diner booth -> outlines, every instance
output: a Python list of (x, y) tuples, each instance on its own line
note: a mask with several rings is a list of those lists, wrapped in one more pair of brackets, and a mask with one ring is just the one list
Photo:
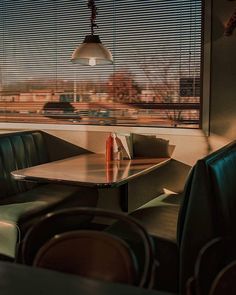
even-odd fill
[(0, 276), (1, 295), (22, 294), (116, 294), (159, 295), (178, 294), (197, 295), (236, 294), (235, 214), (236, 202), (236, 189), (235, 68), (235, 0), (224, 0), (102, 1), (50, 1), (0, 0), (1, 27), (0, 58)]

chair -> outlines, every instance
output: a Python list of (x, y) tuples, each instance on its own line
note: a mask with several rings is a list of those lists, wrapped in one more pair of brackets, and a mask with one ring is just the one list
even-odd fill
[(195, 281), (194, 277), (192, 277), (188, 279), (186, 285), (186, 295), (196, 295), (196, 292)]
[[(19, 253), (22, 262), (36, 266), (43, 267), (97, 279), (115, 282), (127, 283), (141, 287), (150, 287), (152, 284), (154, 270), (156, 265), (154, 257), (151, 239), (144, 228), (133, 218), (120, 213), (106, 211), (95, 208), (79, 208), (63, 210), (53, 213), (47, 215), (31, 228), (26, 235)], [(103, 218), (114, 219), (125, 224), (125, 227), (134, 232), (143, 244), (143, 265), (138, 264), (135, 252), (126, 242), (119, 237), (109, 233), (96, 229), (91, 221), (91, 218)]]
[(220, 295), (224, 294), (231, 295), (235, 295), (236, 293), (236, 261), (234, 261), (232, 262), (224, 268), (222, 269), (213, 282), (209, 295)]
[[(164, 202), (158, 198), (152, 201), (131, 213), (132, 217), (137, 219), (145, 226), (150, 234), (155, 227), (155, 232), (153, 237), (156, 249), (156, 257), (160, 264), (157, 272), (156, 285), (156, 289), (174, 292), (178, 291), (183, 292), (188, 278), (192, 276), (194, 272), (194, 266), (200, 249), (209, 241), (219, 236), (234, 234), (236, 199), (235, 195), (236, 187), (236, 141), (233, 142), (198, 161), (191, 170), (185, 186), (182, 201), (180, 206)], [(172, 230), (175, 226), (176, 230)]]
[[(219, 237), (212, 240), (205, 245), (200, 251), (197, 259), (195, 264), (195, 268), (194, 275), (188, 282), (187, 294), (192, 295), (194, 294), (199, 295), (209, 295), (212, 285), (219, 273), (233, 261), (236, 260), (236, 238), (230, 237)], [(221, 293), (224, 294), (229, 294), (227, 293)]]

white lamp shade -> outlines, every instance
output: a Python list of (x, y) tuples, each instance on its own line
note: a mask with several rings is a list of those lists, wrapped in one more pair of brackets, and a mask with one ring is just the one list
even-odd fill
[(99, 65), (112, 64), (113, 62), (113, 58), (111, 53), (101, 42), (98, 35), (88, 35), (87, 37), (86, 35), (84, 42), (75, 49), (72, 55), (71, 61), (74, 63), (78, 63), (84, 65)]

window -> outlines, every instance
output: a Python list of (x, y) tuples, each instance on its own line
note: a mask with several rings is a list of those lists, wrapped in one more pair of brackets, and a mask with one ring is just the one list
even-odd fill
[(89, 23), (90, 13), (85, 0), (0, 0), (0, 32), (1, 36), (0, 49), (0, 120), (6, 122), (25, 122), (61, 124), (80, 124), (142, 126), (158, 126), (200, 128), (201, 42), (201, 0), (97, 0), (98, 13), (97, 22), (99, 29), (95, 32), (100, 35), (101, 40), (112, 52), (114, 59), (114, 65), (90, 67), (72, 64), (70, 58), (73, 51), (83, 40), (85, 35), (89, 34)]

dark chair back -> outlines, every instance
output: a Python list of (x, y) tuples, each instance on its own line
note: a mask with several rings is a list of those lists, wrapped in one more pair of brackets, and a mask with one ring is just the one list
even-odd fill
[(194, 295), (192, 294), (201, 295), (209, 295), (212, 285), (214, 281), (220, 272), (228, 265), (233, 261), (236, 260), (236, 239), (231, 237), (218, 237), (207, 243), (201, 250), (196, 261), (194, 275), (188, 282), (192, 282), (192, 284), (188, 283), (187, 285), (188, 295)]
[[(155, 266), (152, 242), (145, 229), (133, 218), (120, 213), (107, 211), (95, 208), (83, 208), (79, 208), (62, 210), (54, 213), (48, 214), (32, 227), (26, 235), (21, 248), (21, 253), (22, 261), (27, 264), (54, 269), (95, 278), (132, 284), (142, 287), (148, 287), (151, 283)], [(113, 234), (98, 230), (94, 230), (93, 224), (90, 221), (95, 218), (107, 218), (124, 223), (126, 228), (128, 227), (139, 237), (143, 244), (144, 256), (143, 267), (139, 269), (135, 253), (131, 247), (123, 240)]]
[(20, 243), (17, 250), (16, 257), (16, 261), (28, 265), (32, 265), (36, 254), (43, 245), (54, 236), (65, 232), (70, 231), (87, 228), (90, 224), (92, 217), (90, 216), (78, 216), (72, 212), (62, 210), (55, 213), (49, 213), (46, 215), (41, 217), (37, 223), (27, 232), (24, 238)]
[(236, 293), (236, 261), (233, 261), (223, 269), (220, 272), (215, 279), (212, 285), (209, 295), (220, 295), (224, 294), (231, 295), (235, 295)]
[(137, 283), (138, 275), (137, 262), (130, 247), (124, 241), (105, 232), (100, 232), (87, 230), (68, 232), (55, 236), (51, 239), (40, 249), (35, 258), (33, 265), (36, 266), (92, 278), (113, 282), (125, 283), (134, 285)]
[(236, 260), (236, 238), (227, 237), (221, 238), (221, 237), (212, 240), (204, 246), (200, 252), (196, 263), (195, 270), (196, 288), (197, 294), (208, 295), (211, 286), (213, 281), (219, 272), (226, 266), (234, 260)]

